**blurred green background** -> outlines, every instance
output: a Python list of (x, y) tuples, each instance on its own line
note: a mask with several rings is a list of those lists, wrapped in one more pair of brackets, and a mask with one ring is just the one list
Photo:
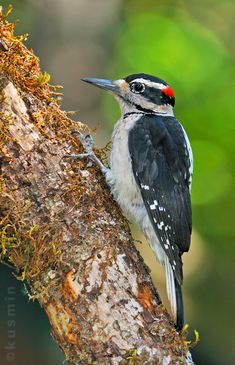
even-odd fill
[[(193, 147), (195, 166), (192, 195), (194, 231), (191, 252), (184, 257), (185, 277), (184, 294), (187, 321), (190, 325), (192, 338), (194, 327), (200, 332), (201, 342), (192, 352), (196, 364), (209, 365), (235, 365), (235, 268), (234, 187), (235, 143), (234, 96), (235, 92), (234, 65), (235, 2), (230, 0), (144, 0), (16, 0), (12, 1), (0, 1), (0, 5), (13, 4), (14, 10), (10, 18), (20, 20), (16, 28), (17, 34), (30, 33), (27, 43), (40, 58), (43, 71), (48, 71), (52, 77), (52, 83), (64, 85), (64, 96), (62, 107), (67, 110), (78, 110), (76, 118), (93, 127), (98, 126), (96, 140), (97, 146), (104, 146), (109, 140), (113, 126), (119, 115), (119, 109), (112, 97), (99, 90), (82, 83), (79, 78), (86, 76), (115, 79), (132, 73), (141, 72), (149, 73), (167, 80), (176, 94), (175, 114), (185, 127)], [(22, 284), (16, 281), (7, 268), (1, 267), (0, 285), (1, 289), (0, 330), (0, 364), (54, 365), (63, 363), (63, 356), (52, 340), (47, 319), (37, 303), (28, 302), (27, 296), (22, 294)], [(164, 302), (166, 304), (164, 276), (146, 243), (137, 245), (151, 269), (154, 281), (159, 289)], [(8, 309), (10, 300), (14, 304), (16, 329), (14, 338), (9, 339)], [(133, 233), (137, 239), (144, 240), (134, 226)], [(10, 339), (14, 344), (14, 349), (8, 350)], [(10, 360), (7, 356), (11, 351), (15, 354)]]

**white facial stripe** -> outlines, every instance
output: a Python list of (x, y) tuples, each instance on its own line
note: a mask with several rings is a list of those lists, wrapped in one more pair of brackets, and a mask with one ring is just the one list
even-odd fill
[(147, 86), (162, 90), (162, 89), (166, 88), (166, 85), (162, 84), (163, 83), (158, 83), (147, 80), (142, 78), (139, 78), (132, 81), (133, 82), (139, 82), (145, 84)]

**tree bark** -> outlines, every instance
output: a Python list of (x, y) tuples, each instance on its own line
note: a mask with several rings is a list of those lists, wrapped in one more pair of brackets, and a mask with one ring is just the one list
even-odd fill
[[(0, 163), (1, 170), (0, 185), (0, 213), (1, 259), (10, 262), (17, 271), (18, 279), (27, 280), (32, 298), (37, 300), (46, 312), (50, 322), (54, 338), (65, 354), (65, 358), (73, 364), (119, 365), (192, 364), (188, 356), (188, 347), (184, 336), (177, 333), (171, 318), (162, 305), (159, 297), (152, 283), (148, 270), (134, 245), (128, 225), (119, 208), (112, 198), (101, 173), (95, 166), (87, 167), (87, 161), (74, 161), (64, 158), (66, 154), (83, 152), (81, 144), (71, 132), (76, 129), (85, 130), (85, 125), (69, 119), (65, 112), (60, 110), (55, 89), (48, 85), (48, 76), (41, 73), (37, 58), (23, 44), (21, 39), (14, 36), (13, 31), (14, 26), (2, 17), (0, 23)], [(96, 151), (101, 155), (103, 151)]]

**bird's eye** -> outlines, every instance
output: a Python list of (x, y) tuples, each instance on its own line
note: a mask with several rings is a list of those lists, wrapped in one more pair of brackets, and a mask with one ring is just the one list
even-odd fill
[(145, 85), (142, 83), (138, 82), (134, 82), (130, 84), (130, 88), (132, 92), (137, 93), (142, 93), (145, 89)]

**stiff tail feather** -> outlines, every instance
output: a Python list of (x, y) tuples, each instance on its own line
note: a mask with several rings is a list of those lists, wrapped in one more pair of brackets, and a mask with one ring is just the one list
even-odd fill
[(183, 328), (184, 324), (184, 310), (182, 292), (182, 288), (180, 284), (178, 282), (176, 278), (174, 278), (175, 284), (176, 301), (177, 311), (176, 329), (180, 331)]
[(176, 324), (176, 328), (178, 331), (182, 330), (182, 329), (184, 325), (184, 314), (183, 301), (181, 285), (178, 282), (174, 275), (174, 273), (170, 264), (169, 260), (167, 256), (165, 256), (166, 281), (167, 293), (169, 301), (170, 301), (172, 313)]

